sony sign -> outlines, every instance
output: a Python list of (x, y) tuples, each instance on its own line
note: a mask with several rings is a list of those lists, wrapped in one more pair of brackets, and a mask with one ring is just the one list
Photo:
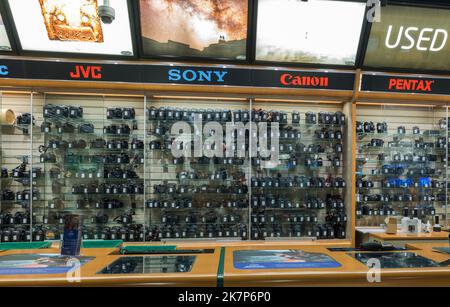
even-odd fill
[[(404, 50), (410, 50), (414, 48), (420, 51), (426, 51), (437, 52), (442, 50), (446, 45), (448, 38), (448, 34), (447, 30), (443, 29), (423, 28), (421, 29), (417, 27), (407, 27), (401, 26), (398, 30), (397, 37), (393, 34), (394, 30), (394, 25), (389, 25), (386, 37), (385, 44), (387, 48), (391, 49), (400, 48)], [(402, 45), (401, 43), (404, 36), (408, 42)]]

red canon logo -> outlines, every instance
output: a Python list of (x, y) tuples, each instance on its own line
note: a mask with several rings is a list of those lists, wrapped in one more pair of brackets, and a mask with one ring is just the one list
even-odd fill
[(102, 72), (102, 67), (100, 66), (88, 66), (76, 65), (74, 71), (70, 72), (70, 77), (73, 79), (101, 79), (102, 77), (101, 70)]
[(281, 84), (287, 86), (310, 87), (328, 87), (329, 83), (329, 79), (328, 77), (324, 77), (304, 76), (294, 75), (286, 73), (281, 75), (280, 80)]
[(389, 89), (402, 90), (418, 91), (427, 92), (431, 92), (432, 90), (432, 85), (436, 81), (432, 80), (428, 80), (408, 79), (397, 79), (393, 78), (389, 80)]

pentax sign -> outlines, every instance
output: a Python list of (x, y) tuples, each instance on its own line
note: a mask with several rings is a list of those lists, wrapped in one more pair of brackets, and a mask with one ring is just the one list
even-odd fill
[(450, 95), (450, 79), (446, 78), (409, 77), (392, 75), (374, 74), (363, 74), (361, 82), (361, 91), (366, 92), (379, 92), (402, 93), (428, 94), (443, 95)]

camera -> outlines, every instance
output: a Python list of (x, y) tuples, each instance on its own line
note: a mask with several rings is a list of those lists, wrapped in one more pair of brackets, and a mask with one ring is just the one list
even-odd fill
[(91, 140), (90, 147), (93, 149), (103, 149), (105, 148), (107, 143), (106, 142), (105, 140), (101, 139), (96, 139), (92, 141)]
[(75, 132), (75, 128), (72, 124), (68, 123), (61, 123), (59, 122), (55, 125), (57, 133), (61, 134), (64, 133), (73, 133)]
[(123, 119), (123, 112), (121, 108), (108, 108), (106, 112), (106, 115), (107, 119), (111, 120), (112, 119)]
[(35, 124), (35, 120), (34, 116), (33, 116), (29, 113), (21, 113), (23, 114), (19, 114), (16, 119), (16, 124), (19, 125), (28, 125)]
[(305, 120), (306, 124), (312, 125), (313, 124), (317, 124), (317, 114), (316, 114), (312, 112), (307, 112), (305, 115)]
[(373, 133), (375, 130), (375, 126), (373, 122), (364, 122), (363, 127), (364, 132), (367, 133)]
[(386, 122), (381, 122), (383, 123), (377, 123), (377, 133), (387, 133), (388, 129), (388, 126)]
[(44, 133), (50, 133), (51, 131), (52, 124), (48, 122), (43, 122), (41, 126), (41, 132)]
[(397, 129), (397, 133), (400, 134), (405, 134), (406, 132), (406, 128), (403, 126), (399, 126)]
[(86, 134), (90, 134), (94, 133), (95, 129), (94, 125), (90, 123), (82, 123), (78, 128), (78, 132), (81, 133)]
[(110, 6), (110, 1), (108, 0), (104, 0), (104, 4), (99, 6), (98, 9), (98, 14), (104, 24), (111, 24), (115, 19), (115, 10), (114, 8)]
[(383, 147), (384, 145), (384, 140), (380, 139), (371, 139), (370, 143), (367, 145), (370, 147)]

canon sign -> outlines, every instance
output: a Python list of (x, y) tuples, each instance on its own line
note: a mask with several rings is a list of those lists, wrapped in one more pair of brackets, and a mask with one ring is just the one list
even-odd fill
[[(420, 51), (428, 51), (437, 52), (442, 50), (446, 45), (448, 38), (448, 34), (447, 30), (443, 29), (423, 28), (421, 29), (417, 27), (407, 27), (401, 26), (398, 31), (397, 38), (393, 33), (394, 25), (389, 25), (385, 42), (386, 47), (390, 49), (394, 49), (399, 47), (404, 50), (409, 50), (415, 48)], [(403, 35), (409, 42), (406, 44), (401, 44), (402, 39)]]

